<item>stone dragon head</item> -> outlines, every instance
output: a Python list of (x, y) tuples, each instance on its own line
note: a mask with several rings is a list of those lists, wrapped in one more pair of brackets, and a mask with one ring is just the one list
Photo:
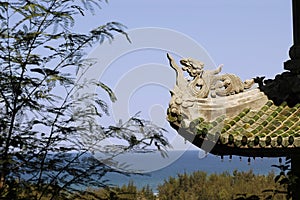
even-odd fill
[(192, 58), (184, 58), (180, 60), (180, 62), (183, 66), (182, 70), (185, 71), (187, 71), (191, 77), (195, 77), (199, 75), (201, 76), (203, 72), (204, 65), (205, 64), (201, 62)]

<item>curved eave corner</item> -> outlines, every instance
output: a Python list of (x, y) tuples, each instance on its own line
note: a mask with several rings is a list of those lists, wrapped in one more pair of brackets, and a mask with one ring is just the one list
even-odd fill
[(198, 147), (217, 155), (236, 155), (252, 157), (278, 157), (297, 154), (300, 154), (300, 104), (297, 104), (293, 107), (289, 107), (284, 103), (277, 107), (270, 99), (267, 103), (258, 110), (253, 110), (245, 107), (242, 112), (233, 117), (220, 116), (212, 121), (206, 121), (202, 118), (195, 119), (190, 123), (188, 127), (177, 127), (178, 133)]

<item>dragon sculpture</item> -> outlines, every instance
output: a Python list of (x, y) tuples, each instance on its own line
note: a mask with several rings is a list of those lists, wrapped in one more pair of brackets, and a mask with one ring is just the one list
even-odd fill
[[(180, 60), (181, 67), (178, 66), (170, 54), (167, 54), (168, 59), (171, 67), (175, 70), (176, 74), (176, 84), (174, 88), (171, 92), (171, 99), (168, 110), (168, 120), (176, 124), (181, 122), (183, 118), (191, 118), (188, 116), (183, 116), (189, 113), (187, 109), (193, 106), (195, 102), (197, 102), (202, 99), (222, 97), (228, 96), (240, 93), (247, 89), (251, 88), (254, 83), (254, 79), (247, 80), (243, 83), (240, 78), (233, 74), (226, 74), (220, 75), (222, 68), (221, 64), (217, 69), (211, 70), (204, 70), (204, 63), (201, 62), (192, 58), (185, 58)], [(189, 77), (184, 77), (184, 72), (188, 73)]]

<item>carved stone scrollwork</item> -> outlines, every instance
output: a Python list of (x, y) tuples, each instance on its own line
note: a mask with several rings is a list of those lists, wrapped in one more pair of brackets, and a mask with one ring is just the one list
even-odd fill
[(215, 82), (211, 85), (211, 88), (210, 88), (212, 92), (211, 95), (212, 97), (221, 96), (227, 96), (237, 94), (244, 91), (246, 89), (247, 89), (251, 88), (254, 83), (254, 79), (247, 80), (244, 82), (242, 82), (240, 78), (233, 74), (225, 74), (219, 76), (214, 79)]

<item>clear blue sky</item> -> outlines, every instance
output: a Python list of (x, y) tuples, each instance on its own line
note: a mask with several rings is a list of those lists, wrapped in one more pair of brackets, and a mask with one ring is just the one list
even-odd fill
[(223, 63), (227, 68), (243, 77), (252, 77), (258, 75), (265, 75), (270, 78), (282, 70), (282, 62), (288, 58), (288, 50), (292, 43), (291, 26), (291, 1), (273, 0), (197, 0), (165, 0), (161, 1), (155, 0), (121, 0), (123, 1), (110, 0), (108, 4), (102, 4), (102, 10), (89, 20), (84, 20), (79, 26), (84, 24), (91, 27), (110, 21), (115, 21), (120, 22), (127, 26), (128, 30), (136, 28), (151, 27), (157, 27), (166, 28), (178, 31), (189, 36), (195, 40), (206, 49), (216, 63)]
[[(144, 29), (148, 27), (162, 28), (188, 38), (199, 44), (208, 55), (194, 53), (198, 59), (207, 61), (210, 65), (214, 62), (215, 66), (206, 66), (213, 68), (220, 64), (224, 64), (222, 72), (233, 73), (245, 79), (261, 76), (272, 78), (283, 71), (283, 62), (288, 60), (288, 50), (292, 44), (291, 1), (274, 0), (166, 0), (120, 0), (110, 0), (108, 4), (102, 4), (102, 9), (93, 16), (78, 21), (78, 28), (84, 30), (111, 21), (120, 22), (128, 27), (129, 36), (133, 44), (128, 43), (125, 38), (122, 38), (122, 45), (109, 45), (94, 50), (102, 53), (97, 55), (99, 59), (98, 71), (105, 70), (99, 79), (107, 84), (116, 91), (117, 96), (121, 102), (116, 112), (121, 110), (130, 115), (142, 110), (142, 117), (150, 118), (166, 128), (169, 132), (168, 137), (173, 145), (174, 149), (183, 149), (188, 148), (174, 130), (170, 128), (165, 119), (166, 111), (170, 98), (168, 90), (172, 88), (175, 83), (175, 73), (169, 68), (166, 56), (166, 52), (174, 53), (175, 49), (160, 48), (158, 43), (165, 43), (155, 35), (140, 35), (130, 34), (133, 29)], [(154, 48), (144, 48), (141, 39), (149, 44), (156, 44)], [(129, 49), (127, 53), (118, 55), (119, 48)], [(115, 55), (108, 65), (103, 61), (111, 55)], [(182, 55), (175, 54), (177, 61), (181, 57), (188, 57), (193, 55)], [(172, 43), (180, 45), (182, 41), (173, 39)], [(138, 50), (131, 50), (134, 45), (140, 46)], [(183, 43), (184, 48), (189, 48)]]

